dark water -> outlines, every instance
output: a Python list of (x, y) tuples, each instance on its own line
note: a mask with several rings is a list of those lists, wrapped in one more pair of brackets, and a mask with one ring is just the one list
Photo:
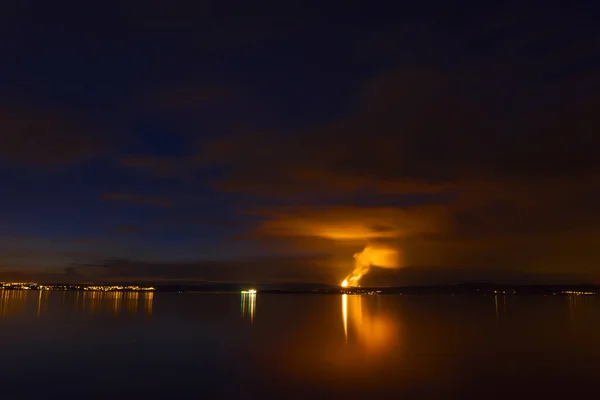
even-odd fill
[(16, 291), (0, 291), (0, 399), (61, 398), (200, 398), (266, 397), (271, 398), (374, 397), (435, 398), (500, 398), (593, 396), (598, 387), (600, 351), (600, 297), (465, 297), (292, 295), (182, 294), (159, 293), (137, 294)]

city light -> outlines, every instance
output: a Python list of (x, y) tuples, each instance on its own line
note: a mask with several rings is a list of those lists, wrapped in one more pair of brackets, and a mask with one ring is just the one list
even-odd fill
[(9, 289), (28, 290), (37, 288), (37, 283), (29, 282), (0, 282), (0, 289)]
[(382, 290), (369, 289), (357, 287), (349, 287), (342, 285), (343, 291), (341, 291), (342, 294), (359, 295), (378, 295), (382, 294)]
[(571, 295), (596, 295), (596, 293), (594, 292), (575, 291), (564, 291), (561, 293)]
[(89, 286), (83, 287), (83, 290), (90, 291), (153, 291), (156, 289), (153, 287), (129, 286), (121, 286), (102, 285), (98, 286)]
[(142, 291), (155, 291), (156, 287), (149, 286), (127, 285), (129, 286), (115, 285), (88, 285), (90, 286), (82, 285), (47, 285), (34, 282), (0, 282), (0, 289), (22, 290), (26, 290), (63, 291), (81, 291), (79, 290), (88, 291), (131, 291), (135, 292)]

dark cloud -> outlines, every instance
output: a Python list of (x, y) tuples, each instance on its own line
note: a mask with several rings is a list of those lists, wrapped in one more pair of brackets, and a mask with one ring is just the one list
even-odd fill
[(18, 102), (0, 102), (0, 158), (14, 164), (34, 166), (62, 165), (87, 160), (103, 153), (115, 146), (118, 142), (88, 121), (77, 114), (58, 109), (45, 109), (28, 106), (14, 105)]
[[(49, 7), (38, 13), (60, 25), (65, 19), (65, 34), (48, 35), (48, 43), (35, 39), (47, 22), (34, 19), (35, 27), (11, 17), (12, 24), (27, 26), (13, 46), (23, 66), (52, 54), (57, 63), (41, 70), (39, 93), (56, 86), (58, 71), (76, 72), (62, 94), (50, 100), (54, 104), (70, 103), (91, 75), (99, 78), (80, 100), (97, 109), (118, 103), (117, 123), (140, 131), (127, 155), (110, 154), (123, 168), (149, 172), (160, 177), (160, 193), (169, 193), (169, 198), (134, 193), (152, 193), (147, 181), (118, 176), (114, 187), (132, 184), (130, 191), (103, 194), (100, 199), (168, 209), (163, 220), (138, 221), (136, 227), (109, 222), (120, 233), (177, 231), (189, 240), (190, 226), (207, 225), (225, 237), (246, 240), (261, 250), (289, 252), (291, 257), (230, 262), (165, 262), (113, 259), (99, 265), (95, 260), (132, 253), (110, 249), (98, 254), (59, 255), (52, 269), (74, 260), (84, 262), (57, 273), (65, 279), (113, 280), (143, 279), (236, 280), (303, 279), (338, 282), (351, 268), (353, 254), (372, 241), (402, 250), (404, 271), (385, 271), (382, 279), (401, 283), (457, 279), (545, 276), (551, 271), (568, 271), (569, 277), (596, 273), (598, 263), (600, 163), (597, 158), (600, 96), (600, 82), (595, 73), (600, 55), (594, 15), (548, 5), (542, 10), (515, 2), (490, 5), (468, 1), (467, 5), (407, 5), (404, 13), (380, 7), (370, 15), (360, 7), (316, 9), (300, 3), (267, 2), (264, 14), (253, 3), (236, 10), (219, 2), (175, 4), (127, 1), (106, 15), (93, 7), (74, 19)], [(118, 143), (81, 112), (20, 105), (0, 105), (0, 160), (27, 165), (59, 165), (93, 159)], [(33, 268), (54, 254), (51, 250), (34, 254), (16, 250), (8, 243), (4, 266)], [(205, 203), (180, 196), (180, 188), (212, 198)], [(75, 175), (110, 180), (99, 170)], [(39, 58), (28, 58), (29, 54), (45, 47)], [(207, 182), (223, 193), (215, 194), (206, 189)], [(329, 255), (302, 258), (291, 253)], [(111, 31), (105, 44), (103, 34), (108, 26)], [(346, 96), (355, 83), (355, 97)], [(74, 54), (73, 63), (60, 60)], [(228, 214), (236, 206), (238, 217)]]
[(114, 228), (114, 232), (119, 233), (138, 233), (143, 231), (143, 228), (139, 226), (133, 225), (121, 225)]
[[(593, 240), (600, 232), (597, 206), (590, 199), (597, 198), (600, 185), (600, 164), (594, 150), (599, 146), (600, 117), (594, 111), (600, 104), (598, 81), (589, 75), (567, 76), (540, 84), (515, 84), (513, 71), (502, 71), (489, 65), (480, 71), (469, 69), (434, 70), (423, 68), (402, 68), (368, 81), (360, 92), (356, 105), (346, 116), (296, 132), (263, 132), (222, 138), (206, 143), (200, 158), (204, 163), (220, 165), (228, 171), (216, 186), (225, 190), (263, 198), (277, 198), (292, 204), (301, 199), (314, 207), (288, 209), (283, 213), (266, 209), (258, 213), (264, 218), (256, 232), (288, 238), (290, 232), (321, 237), (327, 221), (356, 195), (376, 198), (382, 194), (392, 195), (401, 200), (433, 193), (448, 194), (439, 198), (444, 210), (444, 219), (437, 218), (427, 234), (412, 238), (395, 235), (397, 246), (404, 249), (407, 265), (442, 265), (469, 269), (518, 268), (534, 272), (542, 262), (547, 270), (593, 271), (599, 258), (593, 251)], [(357, 239), (365, 242), (391, 229), (373, 229), (381, 224), (392, 223), (394, 231), (411, 230), (414, 219), (402, 215), (403, 207), (388, 207), (383, 201), (379, 207), (382, 218), (372, 221), (363, 214), (373, 211), (359, 208), (333, 221), (340, 240), (360, 222), (364, 229)], [(324, 205), (324, 199), (338, 205), (322, 215), (317, 206)], [(417, 221), (430, 221), (437, 214), (425, 212)], [(309, 232), (300, 228), (317, 227)]]
[[(595, 74), (600, 54), (593, 18), (576, 8), (568, 9), (525, 7), (518, 1), (469, 9), (468, 15), (451, 7), (440, 17), (427, 14), (416, 18), (411, 12), (405, 23), (395, 25), (398, 37), (384, 29), (383, 37), (394, 39), (394, 46), (413, 61), (397, 60), (402, 67), (374, 77), (364, 84), (346, 115), (299, 131), (281, 132), (257, 131), (206, 143), (201, 159), (222, 164), (229, 168), (229, 175), (218, 186), (230, 190), (272, 195), (328, 192), (345, 194), (360, 191), (407, 193), (449, 189), (452, 185), (467, 181), (532, 181), (598, 175), (600, 166), (594, 153), (600, 119), (595, 111), (600, 104), (600, 83)], [(452, 40), (449, 53), (443, 51), (443, 58), (434, 58), (441, 44)], [(434, 56), (424, 58), (413, 50), (416, 45)], [(431, 47), (423, 46), (422, 35), (433, 38)]]
[(193, 261), (167, 262), (162, 263), (125, 259), (117, 259), (107, 260), (102, 264), (74, 264), (70, 266), (84, 276), (95, 281), (118, 281), (149, 280), (155, 282), (182, 281), (193, 282), (253, 282), (257, 283), (280, 282), (325, 282), (337, 280), (337, 271), (331, 265), (329, 257), (275, 257), (229, 261), (209, 261), (205, 260)]
[(81, 274), (73, 267), (67, 267), (56, 272), (50, 272), (41, 270), (33, 271), (12, 270), (8, 269), (4, 270), (0, 270), (0, 280), (5, 281), (39, 282), (40, 283), (78, 283), (85, 282), (86, 276)]
[(78, 239), (73, 239), (73, 243), (78, 244), (93, 244), (98, 243), (102, 241), (102, 239), (96, 238), (76, 238)]
[(170, 160), (165, 158), (155, 157), (139, 157), (129, 156), (131, 157), (126, 157), (120, 160), (120, 165), (124, 167), (131, 168), (148, 169), (154, 171), (158, 175), (162, 176), (166, 176), (172, 173), (177, 170), (176, 163), (180, 161), (176, 159)]
[[(518, 268), (534, 272), (542, 262), (548, 270), (593, 271), (598, 258), (593, 251), (593, 242), (600, 232), (597, 204), (600, 184), (600, 163), (596, 154), (600, 116), (595, 111), (600, 105), (600, 81), (585, 69), (587, 58), (580, 55), (596, 52), (589, 41), (578, 41), (579, 36), (565, 36), (558, 53), (568, 55), (563, 59), (551, 51), (524, 53), (523, 47), (536, 47), (552, 41), (557, 31), (549, 26), (539, 27), (538, 33), (524, 32), (521, 19), (501, 21), (487, 34), (481, 26), (462, 37), (462, 46), (481, 47), (468, 63), (443, 68), (419, 65), (401, 67), (367, 80), (357, 91), (357, 96), (345, 115), (295, 131), (247, 130), (202, 141), (197, 155), (173, 160), (159, 158), (131, 160), (123, 163), (178, 177), (186, 171), (218, 168), (225, 172), (213, 181), (217, 189), (276, 205), (255, 208), (253, 201), (240, 201), (240, 211), (258, 218), (255, 228), (237, 238), (300, 243), (305, 251), (336, 252), (336, 247), (383, 239), (403, 249), (406, 265), (439, 265), (468, 270)], [(514, 52), (521, 54), (518, 65), (507, 66), (502, 60), (514, 58)], [(410, 204), (423, 204), (425, 198), (430, 205), (413, 214)], [(496, 58), (490, 58), (488, 46), (501, 48)], [(495, 30), (502, 31), (498, 43), (486, 43), (498, 34)]]
[[(542, 99), (515, 92), (511, 107), (517, 110), (508, 112), (504, 104), (498, 104), (496, 91), (474, 95), (463, 92), (470, 86), (477, 86), (478, 82), (459, 72), (452, 74), (411, 69), (402, 69), (369, 81), (363, 90), (357, 109), (346, 117), (299, 132), (253, 134), (224, 138), (207, 143), (201, 158), (208, 163), (219, 163), (229, 168), (229, 175), (219, 186), (229, 190), (273, 194), (311, 192), (322, 194), (328, 192), (344, 194), (362, 191), (407, 193), (451, 190), (460, 181), (518, 180), (523, 181), (598, 175), (600, 167), (593, 150), (597, 140), (594, 132), (600, 124), (599, 117), (593, 111), (600, 103), (598, 96), (578, 95), (579, 86), (589, 84), (584, 81), (553, 93), (545, 93)], [(570, 102), (551, 107), (544, 101), (549, 96), (567, 96)], [(511, 80), (508, 76), (499, 76), (495, 80)]]
[(172, 201), (166, 198), (158, 196), (148, 196), (131, 194), (123, 193), (106, 193), (101, 196), (101, 200), (108, 201), (113, 201), (129, 203), (141, 205), (151, 206), (158, 207), (170, 207), (173, 205)]
[(190, 111), (197, 111), (204, 107), (215, 105), (222, 107), (232, 102), (239, 101), (244, 95), (240, 88), (230, 85), (211, 82), (185, 82), (178, 85), (172, 83), (164, 88), (155, 90), (144, 96), (140, 101), (147, 110), (155, 112), (160, 111), (172, 111), (183, 113)]
[(489, 268), (481, 267), (477, 268), (456, 266), (452, 268), (447, 268), (436, 266), (415, 266), (398, 270), (374, 268), (362, 281), (363, 286), (423, 286), (435, 284), (444, 285), (455, 285), (473, 281), (509, 284), (530, 284), (534, 285), (545, 284), (571, 284), (594, 283), (594, 278), (586, 274), (565, 272), (556, 273), (538, 272), (534, 273), (512, 268)]

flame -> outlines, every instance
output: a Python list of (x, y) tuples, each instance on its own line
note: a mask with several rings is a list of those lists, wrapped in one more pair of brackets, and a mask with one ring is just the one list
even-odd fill
[(341, 284), (342, 287), (358, 287), (360, 283), (361, 278), (369, 272), (372, 266), (375, 266), (385, 268), (397, 268), (398, 264), (398, 251), (394, 248), (382, 245), (367, 245), (362, 251), (354, 254), (354, 258), (355, 262), (353, 271), (345, 278)]

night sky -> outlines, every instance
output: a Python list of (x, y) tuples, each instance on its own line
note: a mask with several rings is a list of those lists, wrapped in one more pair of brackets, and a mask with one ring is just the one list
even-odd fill
[(401, 257), (396, 269), (376, 268), (366, 279), (367, 284), (390, 285), (453, 283), (474, 280), (523, 283), (600, 282), (600, 111), (600, 10), (590, 2), (541, 3), (469, 1), (353, 2), (117, 1), (60, 3), (4, 1), (0, 7), (0, 278), (64, 282), (140, 281), (171, 282), (308, 282), (337, 284), (353, 267), (352, 255), (370, 244), (397, 249)]

